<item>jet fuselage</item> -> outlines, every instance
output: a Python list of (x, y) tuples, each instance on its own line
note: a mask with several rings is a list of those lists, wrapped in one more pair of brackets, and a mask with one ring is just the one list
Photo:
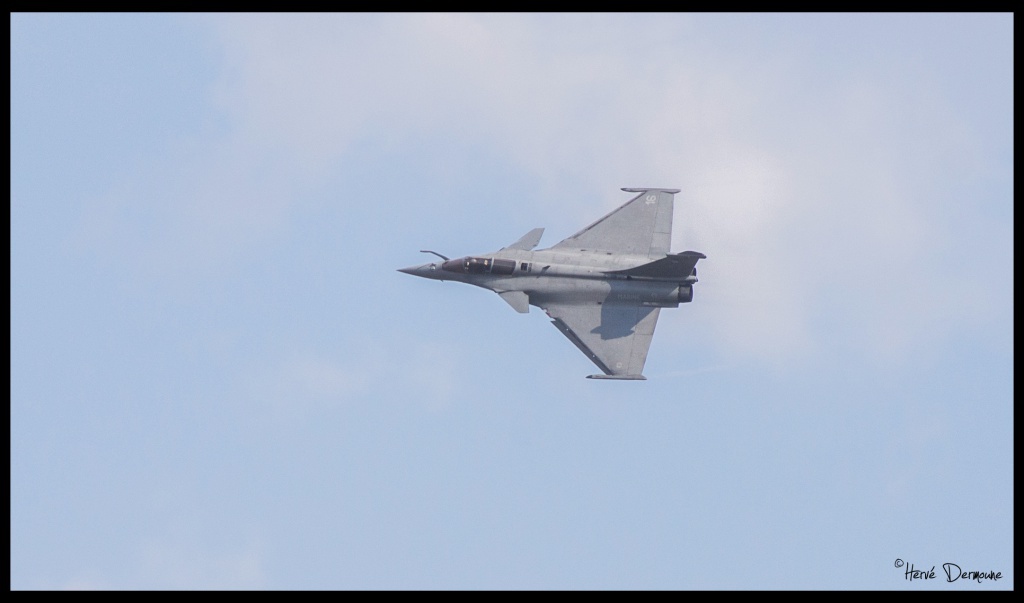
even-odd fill
[(697, 251), (670, 252), (675, 188), (624, 188), (637, 195), (612, 212), (550, 248), (535, 250), (545, 229), (535, 228), (513, 243), (493, 253), (451, 259), (433, 251), (442, 261), (403, 268), (401, 272), (435, 280), (453, 280), (493, 291), (519, 313), (528, 313), (530, 305), (542, 308), (557, 328), (604, 373), (589, 378), (636, 380), (646, 379), (642, 373), (661, 308), (670, 308), (692, 301), (697, 261), (707, 257)]
[(462, 282), (493, 291), (519, 291), (527, 294), (531, 305), (542, 307), (548, 303), (563, 302), (629, 302), (650, 307), (676, 307), (692, 298), (692, 285), (697, 279), (692, 275), (679, 279), (638, 278), (611, 272), (648, 264), (650, 257), (634, 255), (614, 255), (602, 252), (576, 252), (504, 250), (497, 252), (425, 264), (402, 269), (405, 273), (441, 281), (448, 280)]

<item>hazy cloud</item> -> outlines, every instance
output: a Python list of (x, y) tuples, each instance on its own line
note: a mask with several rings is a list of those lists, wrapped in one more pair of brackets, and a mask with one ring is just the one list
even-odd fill
[[(292, 156), (297, 163), (330, 165), (355, 139), (384, 139), (427, 130), (494, 146), (549, 187), (539, 197), (571, 184), (597, 195), (596, 203), (546, 204), (577, 221), (590, 220), (623, 200), (616, 187), (649, 184), (681, 187), (675, 245), (708, 253), (700, 295), (713, 305), (721, 343), (731, 353), (786, 361), (829, 343), (810, 334), (822, 313), (842, 322), (864, 354), (901, 354), (954, 318), (963, 308), (930, 293), (942, 285), (943, 229), (929, 214), (936, 187), (920, 179), (936, 166), (976, 165), (962, 121), (917, 86), (927, 84), (884, 69), (871, 78), (859, 70), (820, 77), (808, 87), (797, 56), (775, 55), (758, 64), (699, 58), (706, 42), (698, 39), (671, 50), (649, 35), (650, 44), (622, 45), (609, 40), (611, 22), (598, 18), (550, 37), (542, 34), (557, 21), (541, 17), (501, 19), (463, 15), (323, 16), (313, 28), (303, 19), (256, 16), (214, 19), (229, 65), (219, 98), (243, 137)], [(675, 27), (659, 27), (659, 35), (685, 35), (686, 20)]]
[(211, 270), (282, 231), (298, 212), (311, 209), (302, 195), (321, 186), (357, 143), (395, 149), (425, 134), (495, 149), (538, 182), (536, 219), (558, 220), (547, 226), (571, 231), (625, 200), (618, 186), (679, 186), (674, 247), (706, 252), (698, 296), (712, 304), (715, 340), (725, 354), (783, 363), (808, 356), (840, 340), (866, 356), (894, 360), (943, 334), (976, 305), (943, 294), (952, 225), (937, 220), (936, 207), (949, 203), (942, 181), (972, 175), (984, 161), (965, 121), (936, 91), (931, 75), (912, 71), (913, 63), (867, 55), (845, 72), (815, 72), (797, 48), (744, 59), (712, 52), (715, 26), (696, 31), (689, 20), (630, 19), (646, 29), (625, 39), (612, 18), (590, 17), (567, 29), (564, 17), (416, 14), (412, 15), (248, 15), (199, 18), (222, 51), (223, 70), (210, 95), (230, 126), (217, 140), (198, 141), (192, 160), (180, 161), (190, 150), (169, 149), (176, 172), (139, 171), (99, 205), (88, 226), (141, 250), (139, 263), (159, 274)]

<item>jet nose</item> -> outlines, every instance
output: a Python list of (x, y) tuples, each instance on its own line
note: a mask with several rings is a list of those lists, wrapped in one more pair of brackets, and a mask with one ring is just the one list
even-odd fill
[(437, 269), (436, 264), (430, 263), (431, 264), (416, 265), (398, 269), (398, 271), (404, 273), (416, 276), (425, 277), (429, 278), (434, 274)]

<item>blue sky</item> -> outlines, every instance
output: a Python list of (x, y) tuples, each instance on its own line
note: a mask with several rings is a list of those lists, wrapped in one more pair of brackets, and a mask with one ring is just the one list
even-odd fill
[[(1013, 587), (1013, 176), (1013, 19), (1008, 14), (928, 15), (106, 15), (12, 14), (11, 33), (11, 588), (18, 589), (262, 588), (277, 589), (1001, 589)], [(678, 187), (672, 249), (705, 252), (693, 303), (662, 312), (645, 371), (646, 383), (584, 380), (595, 368), (535, 309), (525, 317), (481, 289), (408, 277), (394, 269), (423, 261), (419, 248), (457, 256), (496, 250), (538, 225), (547, 228), (541, 247), (550, 246), (630, 198), (619, 187)], [(997, 582), (945, 581), (942, 563), (1001, 573)], [(896, 559), (938, 572), (933, 580), (907, 580)]]

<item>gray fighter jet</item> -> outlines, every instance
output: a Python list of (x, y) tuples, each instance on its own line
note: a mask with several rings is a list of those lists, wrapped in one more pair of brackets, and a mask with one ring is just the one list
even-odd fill
[(492, 253), (451, 259), (434, 251), (422, 250), (440, 257), (441, 261), (400, 269), (404, 273), (431, 279), (459, 281), (494, 291), (518, 312), (527, 313), (531, 304), (545, 310), (554, 325), (604, 373), (587, 378), (644, 380), (642, 373), (661, 308), (670, 308), (692, 301), (697, 261), (707, 256), (694, 250), (670, 254), (674, 195), (679, 189), (643, 188), (622, 188), (637, 195), (617, 209), (550, 248), (535, 251), (544, 229), (533, 229), (513, 244)]

